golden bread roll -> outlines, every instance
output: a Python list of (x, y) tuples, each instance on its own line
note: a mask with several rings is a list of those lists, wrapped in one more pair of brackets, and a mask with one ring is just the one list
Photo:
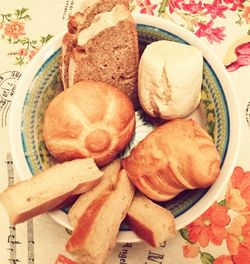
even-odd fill
[(187, 189), (202, 188), (210, 186), (216, 179), (220, 172), (220, 156), (212, 140), (206, 131), (199, 126), (194, 120), (180, 119), (168, 122), (160, 126), (153, 131), (143, 140), (136, 146), (132, 150), (129, 156), (122, 160), (122, 166), (127, 171), (130, 178), (135, 185), (146, 195), (152, 199), (158, 201), (166, 201), (174, 197), (183, 190)]
[(43, 134), (46, 146), (49, 151), (56, 160), (61, 161), (69, 160), (86, 157), (92, 157), (99, 166), (107, 164), (115, 158), (117, 154), (125, 148), (133, 135), (135, 127), (135, 114), (132, 103), (126, 95), (117, 88), (108, 84), (102, 82), (88, 81), (81, 81), (70, 88), (62, 92), (53, 99), (46, 111), (44, 119)]

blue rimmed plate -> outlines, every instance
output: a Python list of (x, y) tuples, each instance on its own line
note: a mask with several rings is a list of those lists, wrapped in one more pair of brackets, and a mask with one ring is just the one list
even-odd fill
[[(240, 127), (239, 108), (235, 98), (234, 91), (223, 66), (218, 60), (212, 51), (196, 37), (182, 28), (158, 18), (141, 15), (135, 15), (141, 52), (151, 42), (164, 39), (196, 46), (203, 51), (204, 58), (202, 92), (202, 97), (199, 108), (190, 116), (195, 119), (206, 129), (213, 139), (221, 156), (221, 173), (216, 182), (208, 189), (189, 190), (182, 193), (173, 199), (161, 205), (171, 210), (175, 217), (178, 230), (191, 222), (208, 208), (215, 200), (218, 195), (225, 186), (231, 174), (237, 156), (239, 144)], [(45, 169), (55, 163), (47, 151), (42, 136), (43, 116), (48, 105), (55, 95), (61, 91), (61, 83), (59, 77), (60, 49), (63, 33), (56, 37), (40, 51), (29, 65), (19, 82), (11, 110), (9, 128), (9, 135), (14, 163), (21, 178), (25, 179)], [(127, 155), (130, 149), (141, 140), (152, 130), (153, 126), (141, 110), (136, 112), (137, 123), (135, 135), (127, 149), (120, 155)], [(49, 213), (57, 222), (71, 230), (67, 214), (60, 210)], [(118, 238), (118, 242), (135, 242), (139, 240), (133, 232), (125, 228), (120, 231)]]

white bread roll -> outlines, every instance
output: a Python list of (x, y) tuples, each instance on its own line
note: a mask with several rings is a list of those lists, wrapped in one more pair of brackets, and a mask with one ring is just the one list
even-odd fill
[(5, 208), (9, 216), (11, 224), (16, 224), (27, 220), (38, 215), (52, 210), (72, 195), (80, 194), (89, 190), (99, 183), (103, 174), (94, 163), (93, 159), (89, 158), (87, 159), (75, 160), (56, 165), (43, 172), (40, 173), (28, 180), (22, 181), (8, 188), (0, 194), (0, 201)]
[(164, 119), (172, 119), (185, 117), (196, 109), (200, 101), (201, 95), (201, 90), (203, 66), (203, 58), (202, 53), (198, 48), (188, 45), (165, 40), (161, 40), (152, 43), (146, 47), (141, 57), (139, 66), (138, 89), (139, 100), (144, 111), (150, 115), (156, 117), (160, 117)]
[(213, 141), (206, 131), (199, 126), (194, 120), (178, 119), (166, 123), (158, 127), (147, 136), (133, 148), (129, 156), (122, 160), (122, 166), (127, 171), (130, 178), (135, 185), (146, 195), (152, 199), (158, 201), (166, 201), (172, 198), (182, 191), (186, 189), (202, 188), (210, 186), (217, 178), (220, 172), (220, 156)]
[(99, 166), (106, 165), (114, 159), (116, 155), (126, 147), (133, 135), (135, 127), (135, 114), (132, 103), (124, 93), (115, 87), (102, 82), (88, 81), (82, 81), (67, 89), (55, 97), (47, 108), (44, 119), (43, 134), (46, 146), (50, 153), (59, 161), (71, 160), (77, 158), (92, 157)]

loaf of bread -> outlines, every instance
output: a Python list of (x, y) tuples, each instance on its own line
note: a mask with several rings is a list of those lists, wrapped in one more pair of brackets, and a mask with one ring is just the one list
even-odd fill
[(213, 141), (206, 131), (199, 126), (194, 120), (179, 119), (168, 122), (160, 126), (153, 131), (143, 140), (136, 146), (132, 150), (129, 156), (122, 160), (122, 166), (127, 171), (130, 178), (135, 185), (146, 195), (152, 199), (158, 201), (165, 201), (172, 198), (185, 189), (203, 188), (211, 185), (217, 178), (220, 172), (220, 156)]
[(71, 161), (56, 165), (43, 172), (40, 173), (28, 180), (22, 181), (8, 188), (0, 194), (0, 201), (5, 208), (9, 216), (11, 224), (17, 224), (24, 221), (55, 208), (69, 197), (73, 195), (80, 194), (89, 190), (99, 183), (103, 174), (95, 164), (93, 159), (89, 158), (87, 159), (82, 159)]
[(95, 162), (100, 166), (106, 165), (114, 159), (118, 153), (126, 147), (133, 135), (135, 127), (135, 114), (132, 103), (129, 99), (122, 91), (115, 87), (102, 82), (88, 81), (82, 81), (67, 89), (55, 97), (49, 105), (45, 113), (43, 131), (43, 135), (47, 148), (54, 158), (59, 161), (64, 161), (79, 158), (90, 157), (94, 158)]
[(126, 221), (131, 229), (141, 238), (152, 246), (155, 247), (160, 247), (160, 244), (176, 235), (176, 228), (173, 215), (166, 209), (156, 204), (150, 200), (144, 195), (138, 191), (135, 194), (132, 202), (130, 206), (127, 214)]
[(78, 221), (83, 213), (85, 212), (90, 204), (100, 196), (115, 189), (117, 182), (121, 166), (120, 160), (117, 159), (108, 165), (102, 168), (103, 173), (104, 173), (100, 183), (91, 190), (88, 192), (81, 195), (73, 205), (70, 210), (68, 214), (69, 220), (74, 229), (77, 225)]
[(109, 192), (106, 192), (96, 198), (88, 207), (83, 213), (80, 218), (77, 225), (74, 230), (72, 235), (66, 245), (66, 250), (70, 253), (75, 256), (79, 264), (104, 264), (107, 258), (116, 244), (116, 238), (119, 231), (119, 227), (127, 212), (134, 195), (134, 186), (130, 181), (125, 171), (126, 170), (121, 170), (115, 188)]
[(102, 81), (108, 83), (117, 87), (129, 96), (136, 106), (138, 105), (137, 90), (137, 81), (139, 57), (138, 39), (135, 24), (128, 8), (128, 1), (122, 0), (113, 0), (109, 1), (105, 0), (98, 0), (96, 1), (89, 1), (81, 11), (70, 17), (68, 25), (68, 31), (64, 36), (62, 48), (62, 59), (61, 72), (64, 88), (68, 88), (79, 81), (88, 80)]

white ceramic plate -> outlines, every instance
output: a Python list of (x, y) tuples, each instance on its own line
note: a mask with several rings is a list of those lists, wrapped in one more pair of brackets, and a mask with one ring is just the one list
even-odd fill
[[(171, 210), (175, 217), (176, 225), (178, 230), (190, 223), (203, 213), (216, 199), (227, 183), (234, 167), (238, 152), (240, 141), (240, 121), (239, 108), (234, 90), (223, 65), (209, 47), (188, 31), (170, 22), (154, 17), (142, 15), (134, 15), (139, 36), (140, 47), (142, 51), (147, 44), (157, 40), (164, 39), (185, 43), (195, 46), (203, 51), (204, 59), (204, 68), (201, 105), (191, 116), (205, 127), (213, 138), (222, 159), (220, 176), (209, 189), (186, 191), (175, 198), (161, 205)], [(42, 124), (44, 112), (48, 104), (58, 91), (59, 73), (58, 67), (60, 62), (60, 47), (64, 33), (61, 33), (42, 48), (27, 67), (19, 82), (11, 108), (9, 124), (9, 134), (12, 156), (18, 173), (22, 179), (26, 179), (50, 166), (51, 162), (50, 156), (45, 147), (42, 137)], [(140, 110), (137, 114), (137, 121), (136, 136), (133, 140), (133, 145), (140, 141), (153, 127)], [(72, 230), (65, 210), (58, 210), (49, 213), (54, 220), (68, 229)], [(118, 236), (118, 242), (136, 242), (141, 241), (133, 232), (122, 226)], [(132, 143), (127, 150), (131, 149)]]

